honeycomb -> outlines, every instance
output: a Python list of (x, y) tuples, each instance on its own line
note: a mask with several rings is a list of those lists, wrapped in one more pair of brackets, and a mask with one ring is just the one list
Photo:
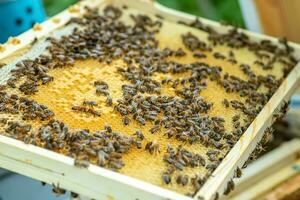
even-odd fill
[[(113, 99), (113, 104), (116, 105), (116, 100), (122, 96), (121, 86), (127, 82), (116, 72), (117, 68), (127, 65), (121, 60), (115, 60), (110, 64), (101, 63), (95, 60), (86, 60), (84, 61), (76, 61), (74, 66), (61, 68), (51, 69), (49, 75), (54, 77), (54, 81), (48, 84), (39, 86), (37, 93), (28, 97), (46, 106), (55, 113), (55, 119), (60, 120), (74, 130), (79, 129), (88, 129), (92, 131), (103, 129), (105, 124), (110, 124), (114, 131), (118, 131), (125, 135), (132, 136), (135, 131), (139, 129), (143, 132), (145, 139), (143, 142), (143, 148), (147, 141), (157, 141), (160, 145), (160, 153), (151, 155), (147, 150), (134, 148), (128, 153), (123, 156), (125, 165), (119, 172), (126, 175), (184, 194), (188, 193), (193, 191), (193, 186), (189, 184), (183, 187), (174, 182), (168, 185), (164, 184), (162, 180), (162, 171), (166, 169), (166, 165), (163, 160), (163, 155), (166, 151), (167, 143), (175, 147), (183, 143), (174, 139), (170, 139), (164, 136), (164, 128), (154, 134), (150, 134), (149, 130), (152, 126), (151, 122), (146, 122), (146, 126), (142, 126), (132, 119), (129, 126), (124, 126), (121, 115), (112, 108), (105, 105), (105, 97), (97, 96), (93, 84), (97, 80), (104, 80), (109, 86), (109, 91)], [(207, 41), (207, 33), (196, 29), (164, 20), (163, 25), (156, 37), (159, 42), (159, 47), (162, 49), (167, 47), (173, 49), (181, 48), (188, 54), (182, 58), (175, 57), (167, 58), (182, 63), (191, 63), (197, 61), (206, 62), (211, 65), (221, 66), (223, 70), (222, 73), (228, 73), (239, 77), (244, 80), (249, 79), (240, 69), (238, 64), (234, 65), (227, 61), (216, 59), (212, 54), (217, 51), (228, 56), (229, 50), (233, 51), (238, 62), (250, 65), (253, 72), (257, 75), (263, 75), (270, 74), (274, 75), (277, 79), (283, 77), (282, 66), (276, 62), (272, 70), (265, 71), (252, 63), (257, 59), (254, 53), (244, 48), (236, 50), (228, 47), (219, 45), (214, 48), (213, 52), (207, 53), (207, 58), (198, 59), (193, 57), (192, 53), (182, 44), (181, 35), (190, 32), (202, 40)], [(226, 120), (225, 125), (226, 131), (232, 131), (232, 117), (239, 112), (244, 119), (245, 114), (232, 108), (225, 108), (222, 103), (223, 99), (244, 101), (244, 99), (235, 93), (226, 93), (224, 89), (215, 82), (207, 80), (207, 89), (201, 91), (201, 96), (207, 101), (213, 103), (213, 107), (207, 112), (211, 116), (223, 116)], [(72, 106), (81, 104), (85, 100), (94, 100), (99, 104), (94, 108), (101, 111), (101, 117), (97, 117), (73, 111)], [(187, 150), (205, 155), (208, 149), (212, 148), (197, 143), (192, 145), (185, 143), (183, 145)], [(208, 171), (203, 167), (199, 167), (193, 168), (185, 167), (183, 171), (174, 173), (186, 174), (190, 177), (196, 174), (204, 175)], [(132, 23), (128, 15), (132, 13), (136, 14), (140, 12), (133, 9), (128, 9), (123, 13), (122, 20), (126, 23)], [(0, 61), (2, 62), (9, 63), (17, 57), (27, 51), (31, 51), (29, 46), (28, 49), (17, 52), (13, 55)], [(173, 88), (167, 85), (162, 85), (162, 94), (175, 95)], [(1, 114), (1, 117), (8, 117), (12, 120), (19, 120), (21, 116), (13, 115)], [(35, 120), (31, 121), (32, 127), (37, 127), (46, 122)], [(160, 80), (172, 74), (156, 74), (155, 79)], [(21, 94), (16, 89), (9, 92)], [(185, 74), (180, 74), (176, 77), (181, 77)], [(223, 155), (227, 154), (224, 149)], [(65, 153), (63, 150), (59, 153)]]

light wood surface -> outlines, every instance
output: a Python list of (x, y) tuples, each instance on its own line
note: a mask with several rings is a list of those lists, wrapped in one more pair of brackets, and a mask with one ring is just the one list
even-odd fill
[(273, 36), (282, 37), (287, 37), (288, 39), (299, 43), (300, 39), (299, 33), (300, 29), (299, 21), (300, 17), (299, 9), (300, 5), (300, 1), (296, 0), (255, 0), (255, 4), (258, 11), (263, 28), (265, 33)]
[(254, 162), (250, 164), (247, 168), (243, 170), (243, 176), (236, 181), (236, 189), (228, 195), (220, 199), (228, 199), (232, 200), (245, 199), (256, 199), (261, 198), (268, 195), (273, 188), (285, 181), (293, 177), (297, 177), (300, 172), (300, 162), (299, 158), (300, 152), (300, 139), (296, 139), (284, 143), (279, 147), (264, 155)]
[(288, 200), (292, 199), (296, 199), (295, 200), (300, 198), (299, 192), (300, 190), (300, 174), (299, 174), (294, 177), (288, 180), (281, 184), (277, 187), (271, 192), (263, 197), (262, 199), (265, 200), (284, 199)]

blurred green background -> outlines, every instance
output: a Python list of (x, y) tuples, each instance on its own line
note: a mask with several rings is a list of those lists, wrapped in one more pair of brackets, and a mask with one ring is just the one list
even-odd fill
[[(243, 19), (239, 5), (238, 0), (156, 0), (160, 3), (168, 7), (200, 16), (214, 20), (226, 22), (233, 25), (244, 28), (245, 27)], [(66, 8), (70, 5), (75, 3), (79, 0), (44, 0), (45, 8), (48, 16), (52, 16)], [(126, 0), (123, 2), (126, 3)]]

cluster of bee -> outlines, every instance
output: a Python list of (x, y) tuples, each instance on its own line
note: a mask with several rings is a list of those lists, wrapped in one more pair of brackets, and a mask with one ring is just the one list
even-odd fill
[[(290, 46), (285, 38), (279, 39), (279, 42), (281, 45), (276, 44), (270, 40), (266, 39), (258, 41), (251, 40), (249, 36), (241, 31), (239, 31), (237, 27), (228, 28), (228, 31), (224, 33), (221, 33), (216, 30), (208, 25), (204, 25), (198, 18), (190, 23), (180, 22), (179, 23), (199, 29), (208, 33), (208, 39), (213, 46), (220, 45), (226, 45), (234, 49), (245, 48), (252, 52), (256, 55), (257, 59), (254, 63), (262, 67), (262, 69), (267, 70), (273, 69), (275, 63), (277, 62), (281, 63), (284, 67), (283, 72), (284, 72), (284, 78), (298, 62), (297, 58), (293, 55), (294, 49)], [(235, 65), (235, 61), (232, 60)], [(273, 56), (269, 55), (272, 54)]]
[(17, 87), (16, 83), (23, 77), (25, 77), (24, 81), (20, 83), (18, 87), (19, 91), (26, 95), (36, 94), (34, 93), (38, 92), (38, 85), (42, 84), (46, 84), (52, 81), (53, 81), (53, 77), (48, 75), (47, 72), (51, 69), (58, 66), (56, 62), (53, 62), (52, 57), (48, 55), (42, 55), (33, 60), (29, 59), (26, 59), (18, 62), (15, 69), (11, 70), (11, 75), (6, 85), (12, 88), (17, 88)]
[(19, 109), (22, 113), (22, 119), (25, 120), (35, 120), (33, 119), (47, 120), (53, 117), (54, 115), (54, 114), (47, 106), (40, 104), (37, 102), (33, 100), (31, 100), (25, 97), (20, 97), (19, 100)]
[(19, 113), (18, 96), (13, 94), (14, 95), (11, 95), (4, 91), (0, 91), (0, 111), (4, 113), (18, 114)]
[(61, 122), (57, 120), (51, 120), (46, 124), (41, 126), (38, 131), (38, 136), (39, 140), (43, 143), (44, 146), (42, 147), (49, 149), (55, 149), (59, 148), (61, 149), (65, 147), (65, 142), (70, 136), (69, 130), (68, 126)]
[(57, 120), (50, 120), (48, 123), (40, 127), (37, 135), (36, 136), (39, 141), (45, 145), (42, 147), (49, 149), (64, 149), (64, 147), (68, 147), (68, 155), (75, 158), (74, 165), (78, 167), (88, 167), (91, 160), (96, 161), (93, 163), (99, 166), (108, 168), (116, 171), (123, 167), (124, 163), (122, 159), (122, 155), (128, 152), (132, 147), (136, 146), (139, 140), (133, 137), (129, 137), (125, 136), (118, 132), (114, 132), (109, 125), (105, 125), (103, 130), (96, 131), (92, 133), (87, 129), (82, 130), (72, 131), (64, 123)]
[(6, 125), (5, 133), (8, 134), (14, 138), (18, 139), (21, 138), (25, 138), (25, 136), (29, 133), (31, 129), (31, 125), (25, 124), (18, 122), (14, 121), (10, 121), (8, 122), (7, 123), (7, 127)]
[[(173, 148), (170, 144), (168, 144), (167, 149), (167, 151), (163, 158), (164, 161), (168, 166), (167, 170), (163, 172), (162, 177), (165, 184), (169, 184), (172, 183), (172, 176), (176, 170), (182, 171), (185, 167), (192, 167), (192, 168), (200, 166), (206, 167), (206, 159), (199, 154), (196, 154), (185, 149), (181, 146), (181, 145), (177, 147), (177, 149)], [(180, 174), (176, 179), (176, 183), (185, 186), (189, 181), (189, 176)]]
[(200, 39), (191, 33), (189, 31), (187, 34), (183, 34), (182, 37), (183, 44), (191, 51), (199, 50), (202, 51), (212, 51), (212, 49), (208, 44), (203, 41), (200, 41)]
[[(128, 101), (124, 100), (118, 100), (118, 104), (115, 106), (115, 110), (119, 112), (122, 116), (132, 115), (133, 119), (142, 125), (145, 125), (146, 121), (150, 121), (154, 122), (154, 126), (148, 131), (153, 134), (154, 134), (160, 131), (163, 126), (166, 130), (164, 134), (169, 138), (174, 138), (180, 141), (192, 143), (201, 142), (206, 145), (211, 144), (219, 148), (222, 147), (221, 141), (222, 134), (225, 130), (224, 125), (225, 120), (221, 117), (210, 117), (207, 115), (201, 115), (198, 113), (206, 113), (212, 105), (211, 103), (207, 103), (204, 99), (198, 96), (192, 100), (184, 100), (176, 97), (166, 96), (157, 96), (145, 97), (141, 95), (136, 95), (131, 97)], [(158, 114), (163, 112), (163, 117), (159, 119)], [(124, 94), (125, 96), (130, 94)]]
[(264, 151), (265, 151), (265, 147), (268, 142), (269, 142), (273, 135), (274, 129), (272, 126), (267, 128), (266, 129), (262, 138), (256, 146), (254, 150), (253, 150), (251, 154), (245, 163), (244, 162), (243, 168), (245, 168), (249, 165), (248, 164), (256, 160), (259, 155)]
[[(210, 150), (206, 153), (207, 159), (200, 155), (186, 150), (181, 145), (176, 148), (168, 146), (167, 151), (163, 158), (167, 165), (167, 170), (163, 171), (162, 179), (165, 184), (170, 184), (175, 170), (180, 172), (186, 167), (204, 167), (209, 172), (203, 176), (196, 174), (192, 177), (179, 173), (175, 179), (177, 184), (184, 186), (191, 183), (197, 191), (222, 160), (221, 150), (229, 150), (236, 142), (280, 85), (281, 81), (270, 75), (258, 76), (252, 71), (249, 65), (240, 64), (240, 69), (250, 79), (246, 80), (222, 72), (222, 67), (196, 61), (188, 64), (170, 61), (172, 57), (182, 57), (186, 55), (183, 49), (172, 50), (168, 48), (160, 49), (158, 41), (155, 36), (163, 25), (160, 16), (155, 20), (145, 15), (130, 15), (134, 25), (127, 25), (120, 20), (123, 10), (109, 5), (104, 9), (103, 16), (99, 15), (98, 11), (87, 8), (86, 14), (81, 18), (73, 18), (70, 23), (78, 24), (84, 28), (75, 28), (71, 34), (60, 38), (47, 38), (50, 44), (47, 48), (48, 53), (32, 60), (28, 59), (19, 62), (11, 73), (11, 77), (5, 87), (16, 88), (25, 95), (31, 95), (37, 93), (39, 85), (50, 83), (54, 79), (46, 73), (53, 68), (63, 68), (67, 66), (73, 66), (76, 60), (95, 59), (109, 64), (116, 59), (124, 60), (125, 66), (117, 68), (117, 72), (123, 77), (125, 84), (121, 86), (122, 97), (115, 102), (114, 110), (122, 116), (124, 125), (129, 125), (131, 118), (141, 125), (154, 124), (149, 131), (152, 135), (163, 133), (166, 138), (174, 138), (180, 142), (192, 144), (199, 143), (217, 150)], [(128, 137), (113, 131), (111, 127), (107, 125), (103, 129), (92, 133), (88, 130), (80, 130), (72, 131), (63, 122), (51, 119), (55, 114), (46, 107), (26, 98), (10, 95), (2, 91), (0, 97), (0, 112), (8, 112), (13, 114), (22, 113), (23, 120), (31, 120), (40, 119), (49, 121), (38, 128), (36, 135), (32, 130), (31, 126), (17, 122), (0, 121), (6, 125), (6, 133), (27, 143), (38, 144), (45, 148), (53, 150), (68, 149), (67, 154), (75, 159), (75, 167), (88, 167), (91, 160), (96, 161), (97, 165), (115, 170), (121, 169), (125, 164), (122, 159), (122, 155), (134, 147), (141, 149), (144, 136), (138, 129), (133, 136)], [(292, 55), (292, 50), (284, 39), (281, 42), (285, 48), (280, 48), (268, 41), (256, 42), (250, 41), (247, 35), (234, 28), (222, 34), (196, 20), (188, 25), (208, 32), (208, 42), (201, 41), (198, 37), (190, 33), (183, 34), (181, 38), (184, 46), (193, 53), (194, 58), (206, 58), (207, 54), (212, 54), (215, 59), (226, 60), (234, 65), (238, 63), (233, 52), (229, 52), (228, 56), (219, 52), (212, 52), (215, 45), (227, 45), (232, 48), (247, 48), (251, 51), (255, 52), (258, 58), (257, 64), (264, 59), (270, 59), (268, 66), (272, 65), (276, 62), (284, 63), (284, 75), (288, 73), (296, 63), (296, 59)], [(207, 88), (207, 80), (214, 81), (228, 93), (238, 93), (245, 101), (223, 99), (223, 103), (226, 108), (234, 108), (237, 113), (232, 119), (233, 130), (229, 133), (225, 129), (225, 119), (220, 116), (208, 116), (209, 111), (213, 108), (213, 103), (208, 102), (201, 97), (200, 92)], [(87, 113), (100, 117), (101, 113), (93, 108), (98, 106), (96, 101), (84, 101), (81, 105), (71, 107), (75, 111)], [(94, 81), (97, 95), (105, 95), (107, 106), (113, 106), (113, 101), (110, 95), (108, 84), (102, 80)], [(154, 140), (146, 143), (144, 149), (151, 154), (160, 154), (160, 144)], [(169, 85), (175, 90), (175, 95), (169, 95), (161, 94), (161, 88)], [(171, 75), (159, 81), (153, 77), (158, 74)], [(261, 86), (265, 87), (268, 92), (258, 92)], [(230, 183), (226, 191), (232, 190), (234, 184)], [(186, 74), (178, 79), (171, 77), (181, 74)], [(271, 58), (265, 51), (277, 55)], [(19, 79), (21, 84), (15, 84)], [(241, 118), (240, 113), (246, 116)]]
[[(113, 132), (110, 126), (105, 126), (104, 130), (97, 131), (93, 133), (89, 133), (87, 130), (85, 131), (76, 132), (74, 136), (77, 137), (81, 137), (80, 134), (85, 134), (86, 141), (81, 139), (72, 142), (71, 146), (72, 150), (72, 154), (74, 154), (75, 160), (75, 166), (84, 167), (88, 167), (88, 164), (91, 157), (96, 158), (98, 166), (109, 168), (113, 170), (118, 170), (124, 166), (124, 163), (122, 159), (122, 154), (126, 153), (135, 145), (135, 141), (132, 137), (128, 137), (124, 136), (120, 133), (116, 132)], [(86, 142), (89, 141), (89, 144)]]
[(40, 104), (37, 102), (26, 97), (19, 97), (18, 95), (14, 94), (10, 94), (4, 91), (0, 91), (0, 112), (12, 114), (17, 114), (21, 113), (23, 121), (24, 120), (32, 120), (36, 119), (45, 120), (49, 119), (54, 116), (54, 114), (47, 106)]

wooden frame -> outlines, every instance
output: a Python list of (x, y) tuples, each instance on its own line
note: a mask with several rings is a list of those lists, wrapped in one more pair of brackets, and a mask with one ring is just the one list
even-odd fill
[[(283, 182), (289, 179), (294, 176), (300, 176), (300, 170), (298, 169), (300, 166), (300, 139), (294, 139), (284, 143), (279, 147), (264, 155), (254, 162), (247, 167), (243, 172), (243, 176), (236, 181), (236, 189), (231, 193), (223, 199), (239, 200), (237, 199), (256, 199), (267, 194), (270, 190), (279, 185)], [(298, 187), (300, 186), (299, 182)]]
[[(124, 200), (137, 198), (140, 199), (192, 199), (188, 197), (118, 173), (92, 165), (87, 169), (79, 169), (73, 166), (73, 159), (66, 156), (24, 143), (4, 136), (0, 136), (0, 166), (9, 170), (52, 184), (52, 183), (68, 190), (74, 191), (90, 198), (99, 199), (111, 198)], [(207, 200), (213, 199), (217, 192), (223, 193), (226, 183), (232, 178), (236, 168), (242, 166), (263, 136), (264, 130), (272, 124), (273, 113), (280, 107), (282, 102), (288, 99), (299, 83), (300, 69), (300, 64), (298, 63), (263, 109), (256, 118), (204, 185), (195, 196), (194, 199), (202, 198)], [(125, 4), (129, 6), (150, 14), (160, 14), (168, 20), (175, 22), (179, 20), (189, 22), (195, 19), (195, 16), (172, 10), (149, 0), (127, 0), (126, 2), (121, 0), (91, 0), (87, 1), (83, 1), (71, 7), (67, 10), (15, 38), (9, 39), (7, 43), (0, 46), (0, 59), (6, 58), (13, 53), (26, 47), (36, 38), (44, 36), (66, 24), (71, 17), (82, 15), (84, 6), (94, 7), (106, 2), (121, 5)], [(274, 38), (242, 30), (246, 33), (254, 40), (268, 39), (274, 42), (278, 40)], [(215, 28), (222, 32), (226, 31), (228, 27), (222, 26), (218, 23), (205, 19), (201, 19), (202, 22)], [(291, 42), (291, 46), (295, 48), (297, 54), (300, 55), (300, 46)]]

